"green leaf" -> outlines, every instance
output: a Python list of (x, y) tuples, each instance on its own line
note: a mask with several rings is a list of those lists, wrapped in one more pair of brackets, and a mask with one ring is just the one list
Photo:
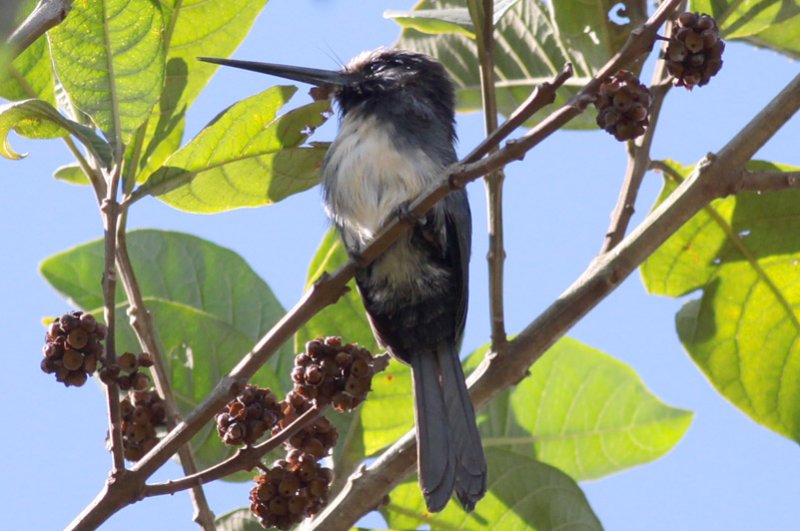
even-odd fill
[(277, 86), (239, 102), (227, 109), (185, 146), (178, 151), (136, 192), (135, 197), (152, 194), (174, 207), (187, 211), (208, 213), (243, 207), (269, 204), (315, 185), (319, 178), (319, 170), (328, 145), (301, 146), (313, 129), (324, 122), (329, 105), (327, 101), (315, 102), (277, 116), (278, 111), (296, 91), (295, 87)]
[[(563, 105), (620, 46), (631, 30), (644, 20), (643, 2), (636, 0), (624, 2), (601, 1), (595, 0), (583, 2), (581, 8), (576, 8), (574, 0), (520, 0), (512, 5), (507, 14), (500, 19), (496, 27), (495, 71), (498, 106), (501, 113), (508, 115), (528, 97), (536, 85), (551, 80), (569, 62), (573, 63), (576, 73), (558, 93), (555, 106)], [(396, 47), (419, 51), (437, 57), (447, 69), (456, 84), (458, 111), (477, 111), (481, 109), (480, 78), (475, 43), (463, 35), (427, 35), (413, 29), (405, 28)], [(462, 0), (426, 0), (415, 6), (415, 10), (465, 8), (467, 3)], [(630, 22), (621, 25), (609, 20), (610, 7), (621, 3), (626, 7)], [(595, 128), (594, 118), (585, 113), (570, 122), (572, 128)], [(540, 118), (535, 116), (526, 125), (534, 125)]]
[(89, 116), (110, 140), (128, 142), (133, 132), (146, 120), (159, 96), (164, 80), (165, 61), (162, 35), (164, 24), (161, 10), (155, 0), (74, 0), (68, 17), (49, 33), (53, 62), (60, 82), (64, 85), (74, 106)]
[(258, 522), (248, 507), (243, 507), (229, 512), (216, 518), (215, 523), (215, 527), (217, 531), (263, 531), (263, 527)]
[(76, 163), (65, 165), (56, 169), (54, 173), (55, 178), (72, 184), (83, 185), (88, 185), (90, 182), (80, 165)]
[(391, 528), (414, 529), (421, 525), (427, 525), (436, 530), (469, 530), (502, 529), (548, 530), (565, 529), (601, 530), (602, 526), (590, 506), (584, 494), (574, 480), (554, 467), (527, 457), (500, 448), (491, 448), (486, 451), (489, 473), (487, 494), (476, 506), (473, 512), (467, 513), (454, 500), (440, 513), (432, 514), (427, 511), (416, 481), (404, 482), (391, 492), (389, 505), (381, 510)]
[[(682, 438), (692, 420), (690, 412), (665, 405), (648, 391), (632, 368), (591, 347), (569, 338), (564, 338), (551, 347), (536, 364), (531, 375), (515, 387), (503, 392), (480, 413), (479, 422), (483, 442), (486, 447), (502, 446), (518, 454), (536, 458), (560, 469), (578, 480), (593, 479), (656, 459), (666, 453)], [(476, 365), (484, 357), (485, 348), (470, 356), (469, 365)]]
[(49, 103), (43, 100), (29, 99), (0, 106), (0, 155), (10, 159), (17, 160), (24, 157), (13, 150), (9, 144), (7, 137), (12, 128), (19, 134), (31, 138), (41, 139), (63, 137), (73, 135), (85, 145), (98, 160), (109, 166), (111, 162), (111, 149), (108, 143), (95, 134), (92, 129), (64, 117)]
[(164, 86), (158, 101), (148, 121), (146, 131), (139, 132), (142, 149), (134, 171), (138, 172), (138, 181), (143, 182), (145, 178), (157, 170), (170, 155), (180, 146), (185, 122), (185, 111), (198, 95), (218, 66), (196, 60), (197, 56), (227, 57), (237, 48), (249, 31), (256, 17), (266, 4), (266, 0), (230, 0), (223, 2), (208, 2), (204, 0), (162, 0), (161, 4), (165, 17), (166, 32), (164, 36), (166, 55), (166, 74)]
[[(800, 190), (762, 193), (745, 193), (715, 201), (691, 219), (665, 242), (641, 267), (645, 285), (650, 293), (677, 296), (702, 289), (700, 298), (689, 302), (677, 313), (676, 324), (680, 339), (692, 358), (720, 393), (757, 422), (793, 440), (800, 441), (800, 292), (797, 288), (800, 259)], [(750, 164), (749, 169), (781, 171), (798, 169), (760, 162)], [(693, 170), (669, 161), (670, 173), (681, 180)], [(666, 183), (661, 199), (674, 187), (674, 183)]]
[[(440, 9), (421, 9), (410, 11), (403, 11), (389, 10), (384, 12), (384, 18), (394, 19), (402, 28), (414, 29), (422, 33), (431, 34), (460, 34), (475, 39), (475, 26), (467, 8), (454, 8)], [(494, 3), (493, 23), (496, 25), (505, 14), (518, 0), (500, 0)]]
[[(324, 309), (307, 322), (295, 335), (295, 350), (301, 350), (306, 342), (315, 338), (336, 335), (341, 336), (347, 343), (357, 343), (372, 352), (376, 352), (378, 348), (368, 322), (362, 300), (355, 285), (355, 281), (351, 280), (347, 286), (348, 291), (334, 304)], [(333, 227), (325, 233), (309, 265), (305, 289), (310, 289), (315, 281), (326, 273), (332, 273), (345, 264), (349, 259), (338, 233)]]
[[(363, 304), (352, 280), (348, 285), (349, 291), (342, 296), (336, 304), (329, 306), (318, 313), (295, 334), (295, 351), (300, 352), (308, 340), (333, 335), (341, 336), (346, 343), (358, 343), (372, 352), (376, 352), (377, 346), (365, 315)], [(328, 416), (335, 425), (340, 434), (339, 443), (334, 449), (333, 459), (337, 480), (333, 487), (335, 491), (342, 486), (347, 477), (365, 457), (364, 438), (361, 418), (365, 406), (371, 402), (374, 396), (375, 380), (373, 380), (373, 389), (363, 406), (348, 415), (334, 413)], [(306, 286), (306, 291), (326, 272), (333, 272), (347, 262), (348, 256), (335, 229), (329, 229), (326, 233), (309, 265)], [(289, 374), (290, 368), (286, 366), (279, 371), (282, 377)], [(380, 378), (383, 373), (375, 377)]]
[(410, 368), (396, 360), (392, 359), (386, 370), (375, 375), (372, 382), (372, 390), (368, 398), (362, 406), (361, 414), (364, 433), (364, 443), (366, 455), (373, 455), (393, 443), (406, 432), (414, 427), (413, 387)]
[[(13, 60), (7, 69), (0, 69), (0, 97), (13, 101), (34, 98), (42, 99), (50, 103), (55, 103), (53, 75), (49, 49), (46, 38), (39, 38)], [(16, 20), (17, 26), (24, 20), (37, 4), (37, 0), (26, 0), (20, 8)]]
[(384, 18), (392, 19), (404, 28), (413, 29), (426, 34), (460, 34), (471, 38), (475, 38), (475, 30), (467, 10), (463, 8), (451, 8), (449, 9), (434, 9), (411, 11), (398, 11), (390, 10), (384, 12)]
[[(147, 230), (128, 233), (128, 248), (146, 306), (153, 314), (158, 343), (166, 361), (180, 409), (185, 414), (202, 401), (213, 387), (285, 313), (269, 288), (236, 253), (187, 234)], [(100, 314), (102, 303), (101, 275), (103, 268), (103, 242), (98, 240), (46, 259), (41, 266), (41, 272), (52, 286), (80, 308)], [(231, 454), (232, 450), (223, 446), (210, 424), (193, 441), (199, 466), (206, 467)], [(140, 350), (124, 313), (128, 306), (122, 289), (118, 293), (117, 320), (121, 325), (118, 331), (118, 351)], [(251, 382), (270, 387), (279, 395), (284, 391), (271, 365), (263, 366)], [(285, 345), (273, 358), (275, 364), (281, 358), (294, 356)], [(237, 475), (241, 479), (250, 478), (250, 473)]]
[(692, 10), (706, 13), (715, 18), (723, 38), (731, 40), (741, 39), (760, 46), (767, 47), (796, 58), (800, 58), (800, 3), (781, 0), (745, 1), (737, 0), (692, 0), (691, 5)]

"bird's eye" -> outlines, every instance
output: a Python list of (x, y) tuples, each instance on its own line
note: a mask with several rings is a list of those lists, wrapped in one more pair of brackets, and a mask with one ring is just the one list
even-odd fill
[(374, 75), (375, 74), (379, 73), (385, 70), (386, 66), (384, 63), (380, 62), (373, 62), (368, 65), (368, 69), (369, 73)]

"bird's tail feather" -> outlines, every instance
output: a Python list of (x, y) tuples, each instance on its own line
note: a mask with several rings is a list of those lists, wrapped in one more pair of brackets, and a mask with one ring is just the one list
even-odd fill
[(450, 430), (451, 444), (456, 460), (456, 470), (455, 489), (460, 502), (467, 511), (471, 511), (477, 501), (481, 499), (486, 491), (487, 468), (480, 436), (478, 430), (473, 406), (467, 389), (461, 364), (456, 351), (452, 347), (450, 352), (440, 350), (439, 355), (441, 367), (442, 386), (447, 414), (447, 423)]
[(439, 361), (433, 353), (416, 353), (411, 357), (415, 396), (415, 417), (417, 433), (417, 443), (419, 479), (428, 510), (435, 512), (442, 510), (449, 500), (455, 481), (455, 461), (450, 442), (447, 425), (444, 398), (439, 382)]
[(469, 511), (484, 494), (486, 489), (486, 464), (473, 410), (458, 357), (453, 345), (443, 345), (434, 352), (419, 352), (411, 356), (411, 360), (415, 391), (415, 409), (420, 483), (428, 509), (434, 513), (443, 509), (449, 500), (454, 487), (463, 506)]

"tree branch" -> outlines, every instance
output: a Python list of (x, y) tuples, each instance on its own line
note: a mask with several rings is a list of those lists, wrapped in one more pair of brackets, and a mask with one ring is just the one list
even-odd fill
[[(116, 260), (129, 305), (128, 312), (130, 323), (143, 350), (149, 353), (154, 362), (152, 371), (155, 388), (164, 401), (167, 413), (167, 430), (173, 430), (181, 420), (164, 360), (157, 343), (155, 329), (151, 315), (144, 303), (128, 252), (126, 234), (127, 211), (123, 211), (118, 228)], [(199, 484), (192, 488), (190, 493), (194, 509), (193, 520), (206, 531), (215, 530), (215, 517), (202, 488)], [(190, 444), (185, 444), (178, 449), (178, 454), (184, 473), (188, 475), (196, 474), (198, 470)]]
[[(504, 314), (504, 264), (506, 256), (504, 247), (503, 202), (502, 198), (504, 175), (503, 168), (484, 176), (486, 195), (488, 231), (489, 238), (487, 258), (488, 263), (491, 341), (494, 349), (501, 349), (507, 342)], [(494, 23), (493, 18), (494, 0), (481, 0), (483, 19), (481, 28), (482, 38), (478, 40), (478, 57), (480, 68), (481, 94), (484, 113), (485, 130), (487, 137), (497, 129), (497, 105), (494, 81)], [(496, 151), (498, 147), (493, 147), (490, 152)]]
[(573, 68), (571, 63), (567, 63), (561, 71), (550, 82), (546, 82), (536, 86), (529, 96), (509, 117), (502, 125), (494, 130), (464, 158), (462, 162), (469, 163), (476, 162), (490, 152), (494, 151), (496, 147), (535, 113), (555, 101), (556, 92), (573, 74)]
[[(503, 390), (514, 385), (527, 375), (530, 366), (580, 319), (610, 293), (672, 234), (713, 199), (726, 196), (737, 187), (741, 172), (737, 171), (800, 108), (800, 74), (715, 155), (711, 155), (696, 165), (694, 172), (626, 238), (611, 252), (602, 255), (549, 307), (510, 342), (502, 357), (489, 355), (469, 377), (471, 396), (477, 411)], [(375, 508), (385, 494), (413, 470), (416, 459), (415, 436), (412, 429), (381, 455), (366, 469), (352, 476), (343, 490), (312, 522), (310, 529), (336, 531), (350, 528), (360, 516)]]
[(40, 0), (32, 12), (14, 32), (7, 41), (12, 60), (21, 53), (41, 36), (64, 20), (71, 8), (72, 0)]
[[(121, 148), (116, 148), (115, 153), (115, 166), (107, 177), (107, 193), (101, 204), (101, 212), (104, 224), (104, 264), (102, 284), (103, 285), (104, 319), (108, 329), (105, 346), (105, 365), (110, 366), (116, 362), (116, 318), (115, 314), (116, 296), (116, 270), (115, 263), (116, 241), (116, 231), (119, 213), (119, 205), (116, 200), (119, 181), (122, 155)], [(112, 381), (105, 386), (107, 399), (108, 413), (108, 429), (111, 446), (112, 462), (111, 479), (119, 475), (125, 470), (124, 462), (121, 429), (121, 418), (119, 394), (117, 383)]]
[(736, 187), (736, 192), (758, 192), (779, 191), (789, 189), (796, 189), (800, 188), (800, 171), (789, 171), (785, 172), (777, 171), (772, 172), (766, 171), (760, 172), (744, 171), (743, 176)]
[[(642, 181), (649, 168), (651, 146), (663, 102), (671, 87), (665, 59), (659, 58), (655, 66), (650, 88), (652, 98), (649, 118), (650, 122), (643, 136), (627, 144), (628, 150), (628, 162), (623, 183), (617, 203), (611, 215), (610, 225), (606, 233), (601, 253), (608, 252), (623, 239), (630, 221), (635, 211), (635, 204)], [(668, 20), (666, 28), (671, 32), (672, 22)], [(666, 50), (667, 42), (662, 44), (662, 55)]]
[(259, 464), (264, 455), (277, 448), (299, 431), (312, 423), (321, 416), (326, 406), (314, 406), (302, 414), (284, 429), (264, 442), (254, 446), (247, 446), (238, 450), (234, 455), (222, 462), (198, 473), (173, 481), (145, 486), (142, 492), (143, 497), (171, 494), (190, 488), (198, 487), (208, 482), (223, 478), (238, 471), (251, 469)]

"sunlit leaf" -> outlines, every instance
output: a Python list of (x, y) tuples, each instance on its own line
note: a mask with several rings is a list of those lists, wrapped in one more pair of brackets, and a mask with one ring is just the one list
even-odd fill
[[(800, 275), (800, 193), (797, 189), (762, 194), (745, 193), (715, 201), (696, 215), (666, 241), (641, 267), (645, 285), (651, 293), (678, 297), (699, 290), (701, 297), (685, 304), (676, 317), (678, 334), (685, 348), (718, 391), (757, 422), (789, 438), (800, 441), (800, 291), (797, 286)], [(663, 200), (676, 186), (675, 181), (687, 177), (692, 169), (668, 161), (672, 181), (667, 180), (659, 201)], [(751, 163), (750, 169), (778, 171), (797, 169), (768, 163)]]
[(216, 518), (215, 522), (215, 527), (217, 531), (263, 531), (263, 527), (258, 522), (248, 507), (233, 510)]
[(296, 91), (296, 87), (278, 86), (246, 99), (228, 108), (186, 145), (169, 158), (136, 193), (136, 198), (151, 193), (174, 207), (193, 212), (216, 212), (236, 208), (269, 204), (315, 185), (319, 178), (319, 170), (328, 145), (302, 145), (314, 128), (324, 122), (329, 105), (327, 101), (308, 104), (279, 116), (277, 112)]
[(111, 149), (108, 143), (95, 134), (92, 129), (64, 117), (49, 103), (43, 100), (31, 99), (7, 104), (0, 106), (0, 155), (10, 159), (19, 159), (23, 157), (12, 149), (8, 141), (8, 135), (12, 128), (20, 135), (30, 138), (42, 139), (63, 137), (73, 135), (85, 145), (101, 162), (110, 165), (111, 157)]
[(196, 60), (197, 56), (228, 57), (239, 45), (247, 34), (267, 0), (228, 0), (224, 2), (208, 2), (204, 0), (161, 0), (161, 4), (165, 19), (166, 74), (163, 89), (149, 119), (141, 141), (141, 151), (135, 168), (140, 182), (157, 170), (170, 155), (180, 146), (185, 124), (185, 111), (198, 95), (218, 66)]
[(59, 81), (64, 85), (74, 106), (92, 119), (111, 141), (119, 138), (126, 144), (132, 134), (148, 117), (161, 91), (164, 79), (165, 62), (162, 34), (164, 26), (161, 8), (152, 0), (74, 0), (68, 17), (49, 33), (50, 47)]
[(72, 184), (83, 185), (89, 184), (89, 180), (80, 165), (76, 163), (60, 166), (55, 170), (54, 175), (55, 178)]
[[(564, 338), (551, 347), (535, 365), (530, 375), (514, 387), (501, 393), (479, 414), (479, 425), (485, 447), (499, 446), (553, 465), (578, 480), (593, 479), (657, 459), (674, 447), (688, 429), (692, 416), (690, 412), (668, 406), (650, 393), (632, 368), (595, 349), (569, 338)], [(480, 349), (469, 358), (467, 366), (476, 366), (483, 357), (486, 349)]]
[(753, 1), (725, 0), (692, 0), (691, 5), (692, 10), (708, 14), (715, 18), (723, 38), (732, 40), (741, 39), (757, 45), (767, 47), (796, 58), (800, 58), (800, 5), (796, 1), (774, 0)]
[(583, 492), (573, 479), (557, 469), (534, 459), (498, 448), (491, 448), (486, 451), (487, 462), (489, 471), (488, 492), (471, 513), (466, 513), (456, 501), (452, 500), (442, 512), (431, 514), (425, 507), (419, 486), (416, 481), (408, 481), (398, 486), (391, 492), (389, 505), (380, 510), (391, 527), (397, 529), (414, 529), (421, 525), (427, 525), (431, 529), (451, 529), (483, 531), (488, 528), (497, 529), (554, 530), (558, 529), (601, 530), (602, 526), (589, 504)]
[[(595, 71), (617, 51), (629, 33), (643, 21), (646, 13), (645, 3), (639, 0), (630, 0), (626, 2), (600, 1), (586, 1), (577, 6), (575, 0), (520, 0), (513, 5), (497, 24), (494, 59), (498, 107), (503, 114), (508, 115), (528, 97), (536, 85), (551, 80), (569, 62), (573, 63), (575, 75), (558, 93), (555, 105), (561, 105), (581, 87)], [(481, 109), (480, 78), (475, 43), (463, 35), (428, 35), (407, 27), (396, 45), (401, 48), (420, 51), (438, 58), (445, 66), (456, 84), (459, 111), (476, 111)], [(467, 8), (464, 0), (428, 0), (416, 5), (414, 10)], [(569, 128), (596, 128), (592, 115), (584, 114), (570, 122)], [(624, 7), (627, 19), (615, 15), (620, 5)], [(534, 124), (539, 119), (535, 116), (528, 124)]]

